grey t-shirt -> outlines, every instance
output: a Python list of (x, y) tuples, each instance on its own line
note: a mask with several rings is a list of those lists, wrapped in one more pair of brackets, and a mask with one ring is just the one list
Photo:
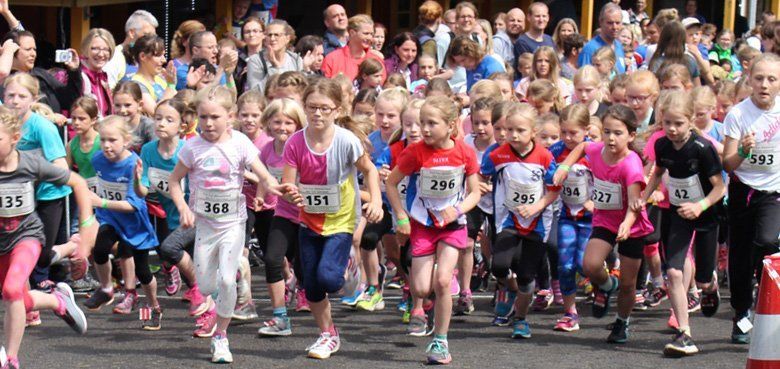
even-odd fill
[(280, 74), (287, 71), (303, 71), (303, 61), (298, 54), (289, 51), (285, 52), (285, 58), (283, 62), (278, 68), (273, 66), (268, 59), (267, 50), (263, 49), (260, 53), (250, 56), (247, 61), (247, 89), (256, 89), (262, 93), (264, 92), (267, 79), (271, 76), (276, 74)]
[(138, 126), (133, 130), (133, 140), (132, 144), (131, 149), (139, 154), (143, 145), (156, 139), (155, 127), (155, 123), (153, 119), (145, 116), (141, 116)]
[(47, 161), (40, 155), (32, 151), (19, 151), (19, 161), (17, 169), (13, 172), (0, 172), (0, 255), (4, 255), (10, 252), (21, 240), (30, 238), (38, 240), (43, 244), (45, 240), (42, 223), (35, 211), (34, 190), (38, 182), (48, 182), (58, 186), (65, 186), (70, 176), (70, 171), (52, 164)]

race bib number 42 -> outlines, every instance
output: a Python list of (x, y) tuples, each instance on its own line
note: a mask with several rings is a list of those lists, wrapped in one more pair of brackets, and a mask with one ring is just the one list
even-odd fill
[(460, 192), (463, 185), (464, 169), (462, 166), (457, 168), (443, 169), (423, 168), (420, 170), (421, 186), (420, 192), (423, 197), (430, 198), (436, 198), (445, 199), (456, 195)]
[(314, 214), (335, 213), (339, 210), (341, 205), (340, 200), (340, 192), (339, 185), (312, 185), (300, 184), (299, 189), (303, 198), (305, 212)]
[(702, 200), (705, 196), (698, 175), (694, 175), (687, 178), (676, 178), (668, 177), (666, 184), (668, 190), (670, 203), (676, 206), (680, 206), (682, 203), (691, 202), (696, 202)]
[(601, 179), (594, 178), (594, 185), (592, 197), (595, 208), (601, 210), (619, 210), (623, 208), (622, 199), (622, 188), (620, 184), (599, 180)]
[(26, 215), (32, 213), (35, 209), (35, 190), (32, 182), (24, 183), (10, 183), (0, 184), (0, 217), (14, 217)]

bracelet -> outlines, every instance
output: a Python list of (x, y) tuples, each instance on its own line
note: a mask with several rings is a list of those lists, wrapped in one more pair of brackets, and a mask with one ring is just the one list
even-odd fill
[(85, 228), (89, 227), (94, 223), (95, 219), (95, 215), (93, 213), (92, 215), (80, 223), (80, 228)]
[(398, 226), (408, 225), (410, 223), (409, 218), (403, 218), (405, 219), (400, 219), (396, 222)]
[(562, 164), (558, 166), (559, 169), (564, 171), (565, 172), (569, 172), (571, 168), (570, 166), (565, 164)]
[(234, 88), (236, 87), (235, 82), (231, 81), (227, 81), (229, 82), (226, 82), (226, 87), (230, 88)]
[(741, 146), (738, 149), (738, 155), (743, 158), (746, 159), (751, 157), (751, 153), (750, 152), (746, 153)]
[(101, 209), (102, 207), (102, 209), (106, 209), (108, 205), (108, 201), (106, 199), (102, 199)]
[(702, 210), (702, 212), (706, 211), (709, 207), (710, 205), (706, 198), (699, 201), (698, 202)]
[(176, 87), (178, 85), (174, 82), (172, 83), (168, 83), (167, 86), (168, 88), (176, 90)]

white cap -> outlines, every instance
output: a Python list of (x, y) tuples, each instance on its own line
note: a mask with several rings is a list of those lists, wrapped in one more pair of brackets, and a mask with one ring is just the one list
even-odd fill
[(700, 21), (697, 18), (693, 17), (688, 17), (684, 19), (683, 19), (681, 23), (686, 29), (692, 26), (697, 25), (701, 25)]

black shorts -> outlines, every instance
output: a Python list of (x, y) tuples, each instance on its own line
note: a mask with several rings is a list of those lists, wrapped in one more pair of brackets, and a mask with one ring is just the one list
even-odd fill
[[(644, 236), (643, 237), (629, 238), (626, 240), (618, 243), (618, 252), (620, 255), (635, 259), (642, 259), (644, 254), (644, 248), (647, 242)], [(603, 227), (594, 227), (590, 237), (592, 239), (596, 239), (603, 240), (613, 246), (616, 242), (617, 234)]]

